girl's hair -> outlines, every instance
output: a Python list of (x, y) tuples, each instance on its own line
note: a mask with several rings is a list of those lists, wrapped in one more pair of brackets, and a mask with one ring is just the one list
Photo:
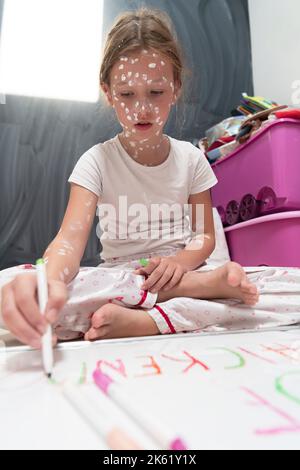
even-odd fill
[(120, 56), (132, 51), (150, 48), (159, 52), (168, 57), (173, 66), (174, 76), (174, 81), (178, 81), (181, 87), (183, 80), (183, 73), (184, 69), (183, 62), (183, 55), (170, 19), (167, 14), (159, 10), (154, 10), (143, 7), (135, 11), (126, 12), (117, 18), (108, 35), (105, 45), (100, 73), (100, 85), (105, 83), (110, 87), (110, 73), (112, 68)]

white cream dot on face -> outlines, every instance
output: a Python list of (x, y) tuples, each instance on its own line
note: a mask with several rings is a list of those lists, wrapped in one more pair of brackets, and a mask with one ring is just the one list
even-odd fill
[(126, 75), (124, 74), (122, 74), (121, 79), (121, 81), (126, 81)]
[(135, 77), (138, 78), (139, 78), (139, 73), (137, 73), (139, 72), (135, 73)]
[(132, 147), (136, 147), (136, 143), (131, 141), (129, 142), (131, 146)]
[(139, 102), (137, 101), (135, 104), (136, 109), (139, 105)]
[(121, 107), (124, 108), (125, 107), (125, 103), (123, 102), (121, 102)]
[(119, 70), (123, 70), (124, 68), (124, 64), (122, 64), (119, 66)]
[(150, 80), (147, 80), (147, 84), (151, 84), (152, 82), (151, 78)]
[(164, 66), (165, 66), (165, 62), (163, 61), (161, 61), (161, 65)]
[(65, 275), (68, 275), (69, 273), (69, 269), (66, 267), (65, 267), (63, 272), (64, 272)]
[(156, 68), (157, 64), (155, 63), (151, 63), (147, 66), (152, 69)]
[(129, 86), (133, 86), (133, 82), (131, 79), (128, 83)]
[(160, 117), (156, 118), (155, 122), (159, 123), (160, 121)]
[(114, 79), (117, 80), (118, 78), (117, 74), (116, 76), (115, 74)]
[(125, 113), (128, 114), (129, 114), (129, 109), (127, 108), (125, 108)]
[(143, 74), (142, 77), (143, 80), (146, 81), (147, 81), (148, 77), (147, 74)]
[(130, 77), (132, 76), (132, 71), (128, 71), (127, 76)]
[(157, 107), (154, 108), (156, 114), (160, 113), (159, 112), (159, 108)]
[(127, 118), (129, 121), (133, 121), (132, 120), (131, 116), (127, 116)]

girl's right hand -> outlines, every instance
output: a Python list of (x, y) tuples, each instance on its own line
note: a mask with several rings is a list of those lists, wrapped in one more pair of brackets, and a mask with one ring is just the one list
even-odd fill
[[(37, 278), (36, 274), (26, 273), (17, 276), (2, 288), (1, 310), (4, 323), (6, 328), (22, 342), (38, 349), (41, 347), (41, 340), (42, 336), (46, 330), (48, 323), (52, 324), (57, 320), (59, 312), (66, 302), (68, 297), (66, 284), (62, 281), (52, 280), (48, 281), (48, 302), (46, 308), (46, 314), (42, 315), (39, 309), (37, 297)], [(56, 337), (53, 337), (54, 343), (56, 343)]]

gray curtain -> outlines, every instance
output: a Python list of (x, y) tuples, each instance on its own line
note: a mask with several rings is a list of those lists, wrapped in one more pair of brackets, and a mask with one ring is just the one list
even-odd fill
[[(69, 192), (68, 178), (78, 158), (89, 148), (114, 136), (121, 129), (112, 112), (101, 99), (96, 104), (15, 96), (5, 96), (5, 104), (0, 104), (0, 269), (26, 262), (32, 262), (41, 255), (59, 229), (67, 203)], [(104, 16), (103, 35), (107, 32), (115, 18), (121, 11), (134, 9), (142, 5), (163, 9), (171, 16), (185, 53), (187, 66), (192, 75), (187, 79), (185, 100), (173, 111), (164, 131), (175, 138), (192, 141), (201, 137), (206, 129), (229, 115), (231, 110), (238, 105), (242, 91), (253, 92), (248, 10), (247, 0), (154, 0), (150, 1), (104, 0)], [(101, 248), (96, 233), (96, 218), (81, 265), (98, 265)], [(4, 1), (0, 0), (0, 24)]]

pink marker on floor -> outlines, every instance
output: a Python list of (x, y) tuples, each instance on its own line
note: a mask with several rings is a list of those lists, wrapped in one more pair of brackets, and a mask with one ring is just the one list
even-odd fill
[(93, 373), (93, 378), (96, 385), (101, 391), (107, 395), (125, 412), (145, 431), (158, 443), (161, 449), (178, 450), (188, 450), (186, 445), (180, 437), (174, 437), (172, 431), (163, 427), (162, 422), (158, 423), (153, 417), (146, 413), (144, 409), (130, 398), (127, 394), (124, 393), (121, 387), (114, 383), (113, 379), (99, 370), (97, 368)]

